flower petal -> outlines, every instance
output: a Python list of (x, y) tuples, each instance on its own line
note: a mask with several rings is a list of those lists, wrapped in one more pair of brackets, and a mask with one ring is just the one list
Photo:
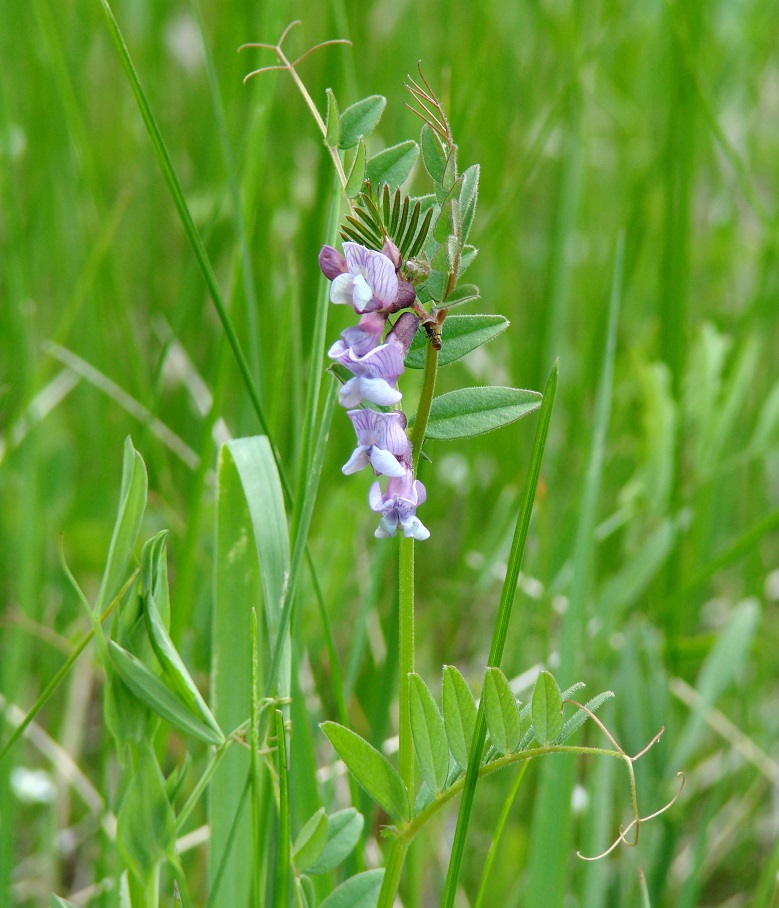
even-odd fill
[(366, 446), (358, 446), (355, 450), (346, 464), (342, 467), (342, 471), (345, 475), (349, 475), (358, 471), (366, 466), (370, 462), (368, 452), (370, 447)]
[(369, 257), (366, 264), (366, 279), (373, 291), (373, 295), (380, 303), (380, 308), (387, 308), (393, 304), (398, 294), (398, 281), (394, 266), (391, 260), (382, 254), (369, 251)]
[[(392, 388), (384, 378), (361, 376), (350, 381), (340, 390), (342, 394), (347, 385), (351, 385), (353, 381), (357, 382), (358, 391), (360, 398), (381, 406), (390, 406), (399, 402), (402, 398), (401, 392)], [(356, 404), (343, 404), (348, 407)], [(342, 398), (341, 403), (345, 403)]]
[(359, 405), (363, 397), (363, 393), (359, 378), (355, 377), (348, 381), (340, 388), (339, 395), (339, 403), (346, 408), (352, 408)]
[(402, 476), (405, 472), (405, 468), (392, 453), (375, 445), (370, 448), (369, 455), (371, 465), (376, 472), (382, 474), (389, 476)]
[(330, 299), (335, 304), (344, 304), (353, 305), (353, 299), (354, 276), (348, 273), (337, 275), (331, 284), (330, 293)]

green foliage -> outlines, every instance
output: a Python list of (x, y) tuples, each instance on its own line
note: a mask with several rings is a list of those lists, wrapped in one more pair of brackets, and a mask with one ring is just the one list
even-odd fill
[(463, 770), (467, 768), (476, 720), (476, 704), (464, 678), (454, 666), (445, 666), (443, 672), (443, 710), (446, 734), (451, 753), (458, 766)]
[(406, 181), (419, 155), (419, 149), (415, 141), (408, 140), (383, 150), (370, 158), (367, 163), (367, 177), (371, 184), (377, 186), (385, 185), (391, 190), (396, 190)]
[(410, 677), (410, 717), (415, 751), (423, 779), (432, 791), (439, 792), (445, 787), (449, 768), (449, 753), (444, 726), (444, 722), (432, 695), (420, 676), (413, 672)]
[(360, 138), (365, 138), (372, 133), (378, 124), (386, 107), (386, 98), (378, 95), (372, 95), (354, 103), (345, 109), (340, 116), (340, 132), (341, 136), (339, 145), (343, 149), (348, 149), (357, 145)]
[(535, 737), (542, 746), (546, 746), (557, 743), (563, 729), (562, 706), (562, 696), (556, 681), (550, 673), (542, 670), (539, 675), (534, 688), (531, 704), (531, 708)]
[[(447, 365), (460, 359), (469, 353), (498, 336), (510, 326), (508, 320), (499, 315), (451, 315), (444, 321), (442, 332), (443, 344), (439, 358), (439, 366)], [(424, 330), (420, 329), (415, 336), (405, 362), (406, 367), (420, 369), (424, 367), (427, 339)]]
[(328, 819), (324, 807), (320, 809), (308, 820), (298, 835), (293, 846), (292, 858), (298, 870), (305, 871), (317, 862), (321, 856), (328, 839)]
[(349, 879), (341, 885), (322, 902), (320, 908), (373, 908), (377, 905), (384, 874), (383, 868), (363, 872)]
[(364, 826), (364, 818), (355, 808), (348, 808), (331, 814), (327, 818), (327, 833), (326, 842), (318, 859), (307, 868), (307, 872), (313, 874), (321, 874), (330, 872), (340, 865), (352, 851), (358, 842)]
[(408, 793), (396, 770), (383, 755), (358, 735), (349, 729), (334, 722), (324, 722), (321, 727), (338, 755), (369, 795), (392, 817), (397, 820), (408, 819), (410, 813)]
[(152, 748), (148, 742), (143, 742), (139, 748), (139, 756), (121, 805), (117, 819), (117, 842), (129, 866), (142, 885), (146, 886), (154, 876), (157, 867), (161, 861), (174, 855), (175, 839), (175, 821), (172, 809), (165, 790), (164, 780)]
[(517, 702), (502, 671), (495, 667), (489, 667), (485, 675), (483, 693), (485, 704), (485, 715), (491, 743), (499, 755), (503, 755), (517, 751), (522, 737), (520, 715)]
[(502, 387), (483, 387), (479, 388), (467, 388), (450, 392), (434, 399), (426, 434), (427, 438), (449, 440), (482, 434), (509, 424), (537, 410), (541, 404), (541, 396), (538, 392)]

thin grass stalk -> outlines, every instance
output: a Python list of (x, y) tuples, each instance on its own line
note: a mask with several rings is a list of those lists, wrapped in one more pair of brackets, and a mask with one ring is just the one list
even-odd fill
[[(558, 362), (554, 363), (546, 384), (533, 446), (530, 467), (518, 516), (489, 657), (489, 666), (499, 667), (503, 652), (520, 570), (528, 535), (529, 528), (558, 381)], [(473, 802), (486, 735), (486, 721), (483, 697), (480, 701), (456, 829), (455, 837), (442, 900), (442, 908), (451, 908), (454, 902)]]
[(255, 380), (259, 388), (263, 387), (260, 366), (260, 354), (261, 344), (259, 311), (256, 293), (254, 272), (239, 184), (237, 179), (235, 161), (229, 137), (223, 101), (210, 50), (206, 37), (202, 14), (197, 0), (189, 0), (189, 7), (197, 24), (204, 52), (204, 59), (218, 135), (224, 160), (228, 189), (233, 210), (236, 231), (239, 242), (242, 284), (244, 292), (248, 334), (249, 360)]
[(275, 903), (278, 908), (288, 908), (289, 898), (290, 858), (290, 837), (289, 794), (286, 740), (283, 714), (281, 710), (275, 710), (279, 788), (279, 816), (277, 866), (277, 874), (275, 894)]
[(291, 491), (283, 473), (281, 457), (271, 433), (260, 398), (258, 390), (220, 290), (212, 265), (191, 215), (179, 181), (160, 131), (152, 112), (120, 29), (107, 0), (99, 0), (104, 11), (111, 35), (137, 103), (162, 172), (208, 288), (219, 318), (231, 347), (249, 397), (264, 434), (268, 437), (287, 496)]
[(504, 803), (499, 816), (485, 863), (474, 908), (483, 908), (484, 900), (491, 873), (492, 867), (499, 848), (507, 820), (530, 762), (526, 761), (523, 765)]
[[(595, 530), (605, 454), (606, 436), (610, 418), (617, 332), (621, 302), (624, 259), (624, 236), (620, 234), (617, 244), (608, 310), (603, 360), (594, 409), (591, 447), (583, 489), (573, 557), (573, 569), (568, 608), (563, 618), (560, 643), (560, 667), (556, 678), (565, 688), (578, 676), (585, 657), (585, 622), (587, 599), (590, 593), (594, 568)], [(566, 761), (562, 766), (551, 768), (544, 764), (542, 768), (531, 828), (527, 898), (528, 908), (558, 908), (564, 901), (572, 831), (570, 806), (576, 767), (572, 761)]]

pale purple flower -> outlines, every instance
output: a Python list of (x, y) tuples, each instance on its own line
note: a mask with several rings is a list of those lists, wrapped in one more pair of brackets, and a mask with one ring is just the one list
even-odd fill
[(333, 358), (355, 375), (340, 388), (339, 400), (342, 405), (348, 408), (357, 406), (363, 399), (382, 406), (389, 406), (399, 402), (403, 396), (396, 388), (398, 376), (404, 371), (402, 346), (396, 339), (390, 338), (387, 343), (378, 346), (363, 356), (355, 355), (353, 348), (348, 348)]
[(416, 508), (426, 500), (426, 490), (421, 482), (413, 479), (413, 475), (410, 469), (406, 469), (402, 476), (393, 476), (389, 480), (386, 492), (382, 494), (380, 485), (377, 481), (372, 485), (369, 495), (370, 508), (383, 516), (374, 534), (378, 538), (394, 537), (400, 528), (402, 535), (422, 541), (430, 537), (430, 533), (416, 515)]
[(330, 247), (323, 247), (319, 259), (321, 268), (327, 277), (333, 275), (330, 296), (332, 303), (351, 305), (357, 313), (363, 313), (389, 309), (398, 297), (398, 279), (392, 260), (380, 252), (374, 251), (355, 243), (347, 242), (343, 244), (346, 270), (341, 272), (341, 258), (337, 252)]
[(378, 345), (386, 323), (386, 314), (378, 312), (371, 312), (363, 315), (360, 319), (358, 325), (347, 329), (342, 334), (342, 339), (334, 343), (327, 354), (334, 359), (344, 353), (347, 349), (351, 349), (358, 356), (363, 356)]
[(398, 411), (390, 413), (380, 413), (370, 409), (348, 411), (348, 415), (357, 434), (358, 445), (347, 463), (341, 468), (344, 474), (351, 474), (370, 464), (377, 475), (382, 474), (392, 477), (399, 477), (405, 475), (406, 467), (399, 460), (409, 461), (411, 453), (411, 444), (405, 432), (406, 419), (404, 414)]

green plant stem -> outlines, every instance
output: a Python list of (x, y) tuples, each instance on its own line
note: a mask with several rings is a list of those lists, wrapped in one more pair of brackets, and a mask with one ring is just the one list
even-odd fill
[(399, 774), (409, 793), (409, 797), (413, 804), (414, 786), (414, 757), (410, 717), (409, 676), (415, 669), (414, 610), (414, 539), (401, 535), (399, 549), (399, 687)]
[(439, 350), (429, 343), (427, 351), (423, 384), (411, 437), (412, 443), (412, 462), (414, 474), (416, 474), (434, 395), (437, 373)]
[(144, 886), (144, 902), (145, 908), (158, 908), (159, 902), (160, 865), (159, 861), (153, 868)]
[[(399, 629), (399, 774), (408, 791), (410, 802), (414, 803), (414, 756), (410, 717), (409, 674), (415, 670), (414, 616), (414, 539), (401, 535), (399, 543), (398, 585)], [(412, 432), (412, 466), (415, 476), (417, 468), (433, 399), (438, 365), (438, 350), (430, 344), (427, 349), (423, 386)], [(408, 843), (401, 846), (397, 838), (390, 852), (379, 900), (379, 906), (391, 906), (397, 889)]]
[(214, 750), (204, 771), (178, 815), (176, 821), (176, 834), (180, 835), (188, 818), (208, 784), (212, 776), (234, 739), (232, 735), (226, 738), (225, 742)]
[(275, 710), (278, 763), (279, 795), (279, 829), (277, 863), (277, 874), (275, 896), (275, 904), (281, 908), (287, 908), (289, 901), (290, 858), (290, 828), (286, 738), (282, 710)]
[[(558, 377), (558, 365), (556, 361), (546, 384), (539, 420), (536, 432), (530, 468), (525, 486), (522, 504), (519, 512), (500, 603), (498, 618), (494, 629), (488, 665), (498, 667), (501, 661), (526, 543), (555, 396)], [(464, 794), (461, 802), (442, 902), (442, 908), (452, 908), (454, 901), (476, 786), (480, 773), (480, 767), (486, 735), (486, 721), (483, 697), (479, 705), (468, 766), (464, 782)]]

